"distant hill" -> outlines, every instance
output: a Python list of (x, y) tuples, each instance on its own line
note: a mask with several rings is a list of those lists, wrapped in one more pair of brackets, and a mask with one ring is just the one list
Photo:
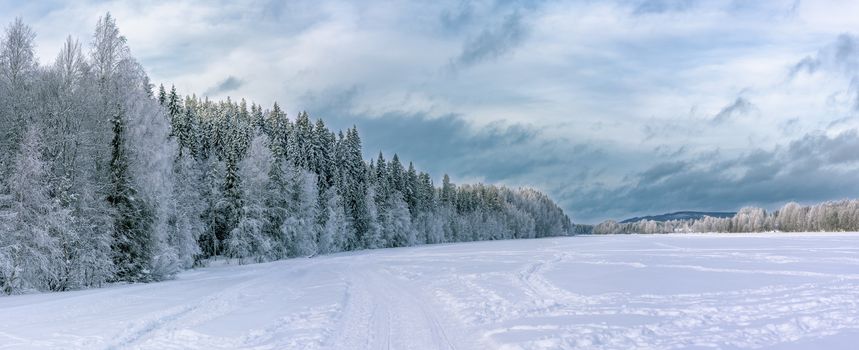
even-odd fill
[(732, 217), (737, 213), (733, 212), (708, 212), (686, 211), (682, 211), (678, 212), (651, 216), (633, 217), (619, 222), (622, 223), (629, 223), (647, 220), (657, 221), (661, 222), (673, 220), (682, 220), (699, 219), (707, 216), (719, 218), (728, 218)]

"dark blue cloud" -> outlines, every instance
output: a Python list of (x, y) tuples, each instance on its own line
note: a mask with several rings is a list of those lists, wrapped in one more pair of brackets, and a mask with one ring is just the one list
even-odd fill
[(236, 90), (240, 88), (244, 83), (243, 81), (233, 76), (229, 76), (214, 86), (211, 87), (205, 91), (205, 95), (217, 95)]
[(496, 27), (484, 29), (479, 35), (466, 41), (463, 46), (462, 51), (456, 60), (457, 66), (468, 66), (485, 61), (495, 59), (510, 52), (524, 41), (527, 29), (523, 22), (522, 15), (517, 11), (506, 16), (503, 22)]
[(523, 1), (513, 0), (509, 1), (500, 0), (492, 2), (489, 6), (480, 7), (471, 2), (461, 2), (456, 6), (442, 11), (438, 19), (445, 33), (465, 33), (466, 37), (459, 54), (450, 61), (449, 68), (453, 71), (485, 62), (495, 60), (503, 56), (510, 54), (524, 43), (530, 31), (530, 24), (527, 19), (542, 5), (543, 1)]
[(578, 198), (565, 207), (580, 218), (593, 219), (614, 217), (619, 218), (647, 213), (666, 212), (677, 210), (733, 210), (748, 205), (776, 208), (789, 200), (810, 203), (834, 199), (859, 196), (859, 151), (859, 136), (855, 129), (833, 136), (816, 133), (807, 134), (783, 147), (778, 147), (772, 150), (754, 149), (733, 157), (720, 154), (705, 154), (679, 161), (660, 161), (645, 170), (631, 176), (625, 185), (615, 187), (601, 186), (576, 186), (575, 190), (563, 197)]
[(746, 114), (752, 111), (755, 107), (749, 100), (743, 97), (739, 97), (730, 104), (724, 107), (715, 115), (711, 121), (712, 123), (717, 124), (723, 123), (727, 121), (740, 115)]
[[(544, 135), (545, 130), (532, 125), (503, 123), (497, 122), (476, 129), (459, 114), (431, 116), (424, 112), (390, 112), (379, 115), (368, 115), (350, 112), (348, 107), (352, 98), (361, 91), (358, 87), (327, 94), (308, 94), (308, 112), (315, 117), (322, 117), (333, 129), (342, 129), (356, 125), (362, 135), (366, 158), (372, 158), (381, 150), (390, 157), (395, 151), (401, 158), (414, 161), (437, 177), (446, 172), (461, 178), (479, 177), (492, 181), (502, 181), (512, 179), (523, 179), (544, 169), (563, 164), (574, 155), (592, 154), (598, 150), (586, 146), (573, 143), (569, 140), (548, 138)], [(324, 97), (330, 103), (320, 104), (309, 102)]]
[(358, 86), (346, 89), (307, 93), (299, 104), (306, 107), (312, 117), (322, 118), (333, 130), (357, 126), (361, 135), (366, 159), (374, 159), (381, 150), (389, 159), (395, 152), (406, 162), (413, 161), (419, 169), (429, 172), (438, 181), (445, 172), (455, 180), (483, 179), (488, 182), (519, 186), (535, 187), (544, 191), (569, 210), (578, 199), (564, 196), (567, 187), (592, 181), (603, 174), (610, 162), (624, 159), (584, 140), (579, 141), (548, 135), (547, 128), (527, 124), (493, 123), (476, 128), (461, 115), (453, 113), (440, 116), (432, 116), (425, 112), (390, 112), (379, 115), (371, 115), (353, 112), (353, 101), (363, 93)]

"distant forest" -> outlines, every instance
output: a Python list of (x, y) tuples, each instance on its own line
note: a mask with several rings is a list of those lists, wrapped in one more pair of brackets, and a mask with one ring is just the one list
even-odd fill
[(778, 210), (769, 213), (763, 208), (747, 207), (742, 209), (731, 217), (706, 216), (696, 219), (658, 221), (652, 220), (643, 220), (632, 222), (618, 222), (611, 220), (606, 221), (594, 226), (580, 225), (575, 225), (575, 232), (580, 233), (608, 234), (645, 233), (664, 233), (713, 232), (727, 233), (780, 231), (781, 232), (807, 232), (826, 231), (830, 232), (845, 231), (859, 231), (859, 200), (844, 200), (826, 202), (809, 206), (803, 206), (794, 202), (788, 203)]
[(332, 131), (320, 119), (312, 120), (306, 111), (290, 117), (276, 104), (268, 108), (242, 100), (215, 101), (152, 85), (142, 66), (133, 57), (113, 18), (108, 14), (100, 18), (88, 46), (69, 36), (53, 63), (40, 66), (34, 54), (35, 32), (19, 18), (8, 26), (0, 42), (0, 287), (4, 292), (59, 291), (97, 286), (110, 282), (144, 282), (168, 279), (181, 270), (205, 264), (210, 257), (228, 257), (242, 263), (257, 262), (354, 250), (451, 242), (571, 235), (574, 227), (563, 211), (546, 195), (531, 189), (512, 189), (487, 184), (455, 185), (446, 174), (438, 187), (430, 176), (394, 155), (364, 160), (359, 130)]

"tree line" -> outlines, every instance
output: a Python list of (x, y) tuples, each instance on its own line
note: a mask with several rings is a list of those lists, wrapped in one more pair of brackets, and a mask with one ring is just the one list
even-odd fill
[(778, 210), (770, 212), (762, 208), (750, 207), (743, 208), (731, 218), (718, 218), (708, 216), (700, 219), (690, 220), (673, 220), (661, 222), (650, 220), (626, 223), (621, 223), (611, 220), (606, 221), (592, 227), (590, 234), (616, 234), (639, 233), (645, 234), (662, 233), (716, 232), (723, 233), (764, 232), (818, 232), (859, 231), (859, 200), (842, 200), (840, 201), (830, 201), (808, 206), (803, 206), (794, 202), (787, 203)]
[(455, 185), (446, 174), (438, 187), (429, 174), (403, 162), (396, 154), (365, 160), (357, 127), (335, 132), (303, 112), (289, 118), (277, 103), (268, 108), (244, 101), (214, 101), (191, 94), (182, 96), (174, 89), (154, 88), (143, 68), (134, 58), (110, 13), (100, 18), (88, 48), (69, 36), (52, 65), (39, 65), (34, 53), (35, 32), (19, 18), (8, 26), (0, 42), (0, 287), (4, 292), (55, 291), (92, 287), (114, 282), (148, 282), (172, 278), (178, 271), (202, 265), (211, 257), (227, 257), (246, 263), (355, 250), (496, 239), (531, 238), (572, 234), (574, 227), (563, 211), (547, 196), (530, 188), (513, 189), (485, 184)]

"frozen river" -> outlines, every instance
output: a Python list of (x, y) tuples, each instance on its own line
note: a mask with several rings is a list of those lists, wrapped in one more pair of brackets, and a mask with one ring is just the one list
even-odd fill
[(173, 281), (70, 292), (0, 297), (0, 349), (124, 349), (565, 349), (796, 348), (854, 349), (859, 340), (859, 234), (796, 234), (652, 235), (596, 236), (471, 243), (369, 251), (242, 266), (219, 266), (187, 271)]

